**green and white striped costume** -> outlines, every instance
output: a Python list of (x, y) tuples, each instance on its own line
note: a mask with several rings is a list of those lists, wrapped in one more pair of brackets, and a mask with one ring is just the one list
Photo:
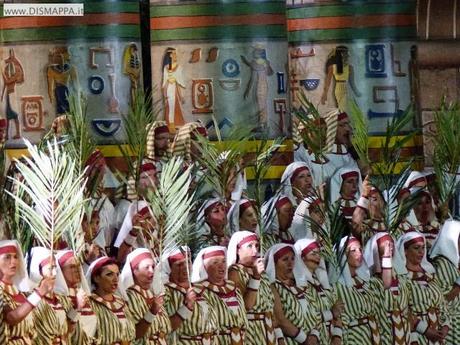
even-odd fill
[(128, 308), (124, 301), (118, 296), (114, 295), (114, 300), (111, 302), (106, 301), (96, 294), (93, 293), (90, 298), (90, 304), (97, 317), (98, 326), (96, 334), (96, 338), (99, 339), (101, 345), (111, 345), (115, 343), (120, 343), (124, 342), (130, 344), (135, 340), (135, 324), (133, 323), (133, 319), (129, 312)]
[[(245, 337), (245, 345), (262, 345), (266, 344), (271, 345), (275, 343), (275, 338), (273, 322), (274, 304), (274, 298), (267, 275), (263, 273), (260, 280), (260, 285), (257, 294), (255, 305), (247, 312), (248, 324)], [(249, 280), (252, 278), (253, 272), (253, 267), (246, 267), (241, 264), (234, 264), (228, 269), (236, 271), (242, 284), (248, 289)]]
[(247, 321), (244, 301), (240, 292), (232, 281), (227, 280), (223, 286), (214, 285), (208, 281), (199, 282), (195, 286), (199, 289), (205, 288), (202, 295), (207, 301), (209, 306), (217, 312), (218, 328), (217, 343), (220, 345), (240, 345), (244, 344), (244, 335), (247, 328)]
[(375, 307), (377, 303), (377, 297), (370, 288), (370, 284), (357, 276), (353, 280), (353, 286), (349, 287), (339, 282), (335, 286), (339, 300), (343, 301), (345, 308), (342, 314), (343, 332), (342, 345), (380, 345), (380, 340), (375, 315)]
[(331, 309), (334, 304), (337, 300), (337, 297), (333, 289), (324, 289), (318, 279), (316, 278), (315, 273), (312, 273), (312, 277), (314, 282), (309, 282), (309, 290), (311, 293), (314, 308), (318, 314), (317, 319), (321, 320), (319, 325), (317, 326), (320, 333), (320, 344), (329, 344), (331, 337), (330, 330), (331, 332), (331, 324), (332, 316)]
[[(12, 345), (29, 345), (31, 342), (35, 335), (32, 312), (23, 320), (15, 325), (5, 324), (8, 342), (4, 344)], [(0, 281), (0, 285), (3, 289), (3, 320), (5, 320), (6, 314), (8, 312), (14, 310), (26, 302), (26, 297), (21, 293), (18, 290), (15, 286)]]
[(409, 289), (407, 279), (402, 276), (393, 280), (392, 286), (388, 289), (384, 288), (382, 279), (378, 277), (371, 278), (370, 283), (370, 288), (378, 298), (376, 300), (376, 315), (380, 332), (381, 340), (381, 345), (410, 345), (410, 336), (411, 328), (409, 316)]
[(33, 320), (36, 331), (36, 335), (34, 338), (34, 344), (39, 345), (53, 345), (57, 343), (62, 344), (67, 344), (70, 338), (70, 334), (68, 334), (67, 314), (72, 307), (70, 300), (66, 296), (54, 293), (51, 295), (45, 296), (35, 309), (33, 311)]
[[(195, 293), (198, 295), (191, 317), (189, 319), (185, 319), (176, 331), (172, 335), (173, 343), (177, 345), (208, 345), (210, 344), (217, 345), (217, 339), (214, 335), (217, 330), (217, 315), (214, 310), (201, 295), (204, 291), (204, 287), (200, 289), (194, 288)], [(164, 303), (167, 314), (171, 317), (176, 314), (182, 318), (178, 311), (184, 304), (185, 296), (188, 290), (171, 282), (165, 284), (166, 289)]]
[[(75, 326), (75, 330), (71, 336), (70, 343), (73, 345), (95, 345), (99, 344), (98, 339), (95, 338), (93, 333), (92, 335), (85, 333), (85, 328), (83, 324), (88, 324), (95, 328), (91, 330), (95, 332), (97, 328), (97, 318), (93, 311), (89, 302), (89, 300), (82, 309), (78, 311), (79, 313), (78, 321)], [(77, 289), (73, 288), (69, 288), (69, 297), (72, 304), (75, 309), (77, 305)]]
[[(432, 274), (421, 272), (408, 271), (408, 284), (410, 292), (410, 304), (412, 316), (419, 322), (424, 322), (428, 324), (428, 327), (433, 327), (437, 328), (445, 325), (449, 326), (450, 321), (446, 302), (442, 291), (440, 287)], [(418, 334), (418, 345), (433, 345), (438, 343), (429, 341), (423, 334)]]
[[(433, 262), (436, 269), (436, 273), (435, 278), (439, 287), (444, 295), (448, 293), (455, 285), (457, 280), (460, 276), (460, 272), (459, 268), (454, 266), (451, 261), (443, 256), (437, 256)], [(458, 294), (451, 302), (447, 302), (448, 310), (451, 321), (451, 325), (446, 340), (447, 345), (454, 345), (460, 344), (460, 297)]]
[[(172, 331), (170, 321), (165, 309), (161, 307), (160, 311), (154, 318), (154, 319), (143, 338), (133, 342), (133, 344), (140, 345), (166, 345), (167, 343), (166, 339), (168, 334)], [(143, 319), (145, 314), (149, 309), (154, 297), (153, 292), (149, 290), (145, 290), (135, 284), (126, 291), (128, 299), (127, 304), (131, 320), (136, 324)]]
[(4, 300), (3, 299), (3, 288), (4, 287), (0, 286), (0, 344), (7, 344), (6, 337), (7, 339), (6, 329), (6, 325), (4, 320), (3, 311)]
[[(307, 288), (301, 288), (294, 285), (290, 287), (277, 279), (273, 284), (279, 295), (283, 310), (284, 316), (295, 326), (303, 331), (307, 335), (314, 335), (319, 336), (317, 328), (320, 321), (318, 317), (318, 313), (314, 309), (309, 307), (313, 304), (313, 297), (311, 291)], [(286, 345), (296, 345), (297, 343), (293, 338), (285, 337)]]

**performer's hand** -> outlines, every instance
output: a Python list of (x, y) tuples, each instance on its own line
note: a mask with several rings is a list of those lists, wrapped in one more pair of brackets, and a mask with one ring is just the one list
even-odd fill
[(384, 244), (384, 246), (383, 257), (390, 258), (394, 257), (393, 256), (393, 246), (391, 242), (390, 241), (386, 241)]
[(308, 337), (307, 335), (307, 339), (305, 343), (307, 345), (319, 345), (319, 342), (317, 337), (313, 335), (309, 335)]
[(362, 196), (368, 198), (370, 194), (372, 186), (369, 177), (369, 175), (367, 175), (363, 181), (362, 184)]
[(45, 277), (42, 279), (38, 288), (38, 293), (42, 296), (44, 296), (53, 291), (55, 283), (55, 276), (51, 277)]
[(197, 295), (191, 286), (187, 291), (184, 303), (188, 309), (193, 310), (197, 297)]
[(336, 336), (335, 336), (332, 338), (331, 345), (341, 345), (342, 343), (342, 339), (340, 337)]
[(76, 308), (77, 310), (81, 310), (84, 308), (88, 301), (88, 296), (84, 290), (83, 289), (79, 289), (76, 296), (77, 304)]
[(265, 268), (264, 259), (262, 258), (257, 258), (254, 263), (253, 268), (253, 277), (256, 279), (260, 279), (262, 273), (265, 272)]
[(161, 308), (163, 304), (163, 295), (159, 295), (161, 296), (154, 296), (152, 303), (150, 307), (150, 311), (155, 315), (159, 314), (161, 312)]
[(340, 300), (338, 300), (332, 307), (331, 311), (334, 319), (339, 319), (344, 310), (344, 303)]
[(442, 341), (443, 340), (443, 336), (442, 332), (435, 329), (436, 328), (429, 327), (425, 332), (424, 334), (428, 340), (436, 342)]

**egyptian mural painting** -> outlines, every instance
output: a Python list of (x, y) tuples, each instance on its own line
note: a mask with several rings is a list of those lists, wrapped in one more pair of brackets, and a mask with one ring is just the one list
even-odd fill
[[(345, 3), (339, 1), (303, 2), (285, 1), (208, 2), (202, 1), (150, 1), (150, 32), (153, 99), (160, 104), (159, 116), (165, 119), (173, 131), (186, 122), (200, 120), (212, 131), (217, 125), (222, 133), (240, 122), (254, 127), (261, 137), (291, 136), (290, 106), (296, 106), (296, 94), (302, 91), (323, 112), (332, 107), (346, 108), (349, 100), (354, 99), (362, 110), (369, 116), (372, 133), (382, 132), (387, 119), (397, 115), (410, 103), (412, 70), (411, 49), (414, 45), (415, 4), (412, 0), (357, 6), (355, 2)], [(7, 29), (2, 31), (0, 52), (2, 75), (1, 117), (8, 119), (9, 147), (22, 146), (21, 136), (36, 142), (50, 127), (56, 117), (64, 113), (69, 107), (66, 96), (79, 88), (88, 99), (88, 118), (94, 135), (101, 144), (123, 141), (122, 114), (126, 113), (135, 92), (143, 85), (138, 1), (99, 2), (89, 1), (84, 10), (93, 17), (85, 23), (86, 30), (79, 30), (78, 18), (62, 20), (61, 26), (50, 33), (45, 20), (40, 28), (31, 22), (20, 34), (12, 22), (1, 18)], [(104, 15), (104, 22), (118, 25), (96, 25)], [(381, 18), (376, 24), (371, 21), (377, 16)]]
[(287, 88), (287, 46), (285, 30), (285, 6), (283, 1), (243, 2), (234, 3), (204, 1), (168, 3), (151, 1), (150, 13), (151, 17), (151, 48), (153, 84), (157, 86), (155, 98), (163, 104), (163, 114), (172, 132), (185, 122), (201, 120), (213, 134), (215, 125), (224, 133), (236, 124), (252, 125), (260, 135), (272, 137), (288, 134), (290, 125)]
[(51, 127), (56, 118), (66, 113), (69, 109), (69, 102), (67, 96), (80, 90), (87, 101), (87, 116), (92, 133), (100, 144), (113, 143), (123, 140), (121, 115), (127, 113), (134, 93), (142, 86), (140, 49), (139, 6), (137, 1), (108, 2), (100, 1), (89, 1), (85, 3), (86, 16), (82, 26), (80, 17), (43, 17), (39, 22), (33, 17), (23, 17), (20, 24), (15, 25), (14, 17), (0, 18), (2, 28), (0, 36), (0, 66), (2, 73), (1, 83), (2, 95), (0, 99), (0, 117), (8, 119), (8, 147), (23, 147), (23, 137), (36, 143)]

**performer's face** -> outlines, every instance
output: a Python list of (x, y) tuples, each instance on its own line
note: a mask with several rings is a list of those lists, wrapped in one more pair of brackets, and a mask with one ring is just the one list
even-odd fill
[(414, 208), (414, 212), (418, 221), (424, 224), (429, 223), (432, 219), (434, 215), (434, 212), (431, 199), (428, 195), (424, 194), (423, 193), (418, 202)]
[(348, 245), (347, 252), (347, 261), (349, 266), (354, 268), (358, 268), (362, 265), (363, 259), (363, 255), (361, 246), (358, 242), (354, 241), (352, 243)]
[(357, 192), (358, 190), (358, 177), (354, 176), (350, 177), (348, 177), (342, 182), (341, 191), (342, 196), (346, 198), (353, 198)]
[(294, 267), (295, 257), (294, 253), (290, 250), (289, 252), (280, 257), (275, 263), (276, 277), (282, 280), (290, 279), (293, 278), (293, 271)]
[(19, 263), (18, 257), (17, 253), (6, 253), (0, 255), (0, 270), (2, 274), (4, 279), (9, 282), (11, 282), (11, 281), (16, 274)]
[(102, 269), (101, 273), (93, 278), (94, 282), (99, 290), (103, 293), (108, 293), (112, 294), (115, 293), (118, 287), (119, 271), (119, 267), (115, 264), (111, 264), (106, 266)]
[(150, 258), (146, 258), (139, 262), (139, 264), (133, 269), (134, 279), (135, 283), (144, 289), (149, 289), (153, 281), (154, 275), (154, 261)]
[(287, 230), (291, 225), (294, 214), (294, 210), (291, 203), (289, 202), (280, 207), (277, 211), (278, 216), (279, 228), (283, 230)]
[(294, 179), (291, 184), (292, 184), (292, 191), (295, 196), (302, 197), (306, 195), (311, 191), (312, 187), (312, 177), (310, 172), (308, 169), (300, 172)]
[(154, 170), (145, 171), (140, 174), (139, 179), (139, 188), (142, 190), (150, 190), (154, 188), (154, 186), (158, 183), (158, 179), (156, 170), (152, 169)]
[(175, 262), (170, 265), (171, 271), (170, 276), (170, 280), (174, 283), (179, 285), (185, 283), (189, 282), (189, 277), (188, 275), (191, 270), (191, 264), (189, 259), (188, 266), (188, 268), (185, 258), (183, 259)]
[(205, 260), (205, 269), (208, 275), (208, 279), (211, 283), (216, 284), (223, 284), (225, 280), (227, 269), (226, 264), (226, 260), (225, 256), (217, 256)]
[(239, 225), (241, 230), (242, 229), (250, 231), (255, 231), (257, 228), (258, 223), (257, 218), (257, 214), (255, 210), (251, 205), (250, 207), (246, 208), (240, 216), (239, 221)]
[(80, 265), (76, 259), (77, 258), (69, 258), (61, 268), (64, 277), (68, 287), (71, 288), (76, 288), (81, 282), (81, 274)]
[(254, 240), (243, 244), (239, 249), (238, 247), (238, 262), (244, 265), (253, 265), (255, 261), (259, 256), (259, 244), (258, 240)]
[(407, 249), (405, 249), (406, 260), (408, 264), (411, 264), (412, 266), (416, 266), (420, 265), (424, 257), (425, 253), (425, 247), (426, 249), (424, 242), (420, 241), (419, 242), (411, 243), (413, 244), (409, 245)]
[(169, 145), (169, 133), (161, 133), (156, 135), (155, 136), (154, 145), (156, 150), (160, 152), (163, 152), (167, 150)]
[(320, 248), (316, 248), (312, 250), (306, 255), (302, 256), (302, 259), (304, 263), (311, 272), (314, 272), (318, 267), (320, 263), (321, 258), (320, 253)]
[(92, 241), (97, 234), (99, 229), (100, 220), (99, 213), (97, 212), (93, 212), (91, 218), (90, 222), (88, 223), (86, 216), (83, 218), (82, 223), (82, 227), (85, 237), (85, 241), (89, 242), (93, 242)]
[(350, 144), (351, 126), (350, 128), (349, 119), (345, 118), (337, 122), (336, 138), (336, 142), (337, 144), (341, 144), (347, 146)]
[(219, 203), (215, 206), (209, 211), (208, 212), (206, 216), (206, 222), (212, 227), (218, 227), (225, 226), (227, 222), (227, 214), (224, 205)]

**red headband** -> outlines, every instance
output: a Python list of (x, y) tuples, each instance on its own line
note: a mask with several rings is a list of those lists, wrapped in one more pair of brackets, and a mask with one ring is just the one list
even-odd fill
[(7, 120), (5, 119), (0, 119), (0, 128), (6, 128), (7, 126)]
[(345, 112), (341, 112), (341, 113), (337, 115), (337, 121), (342, 121), (340, 120), (346, 119), (348, 118), (348, 114)]
[(98, 262), (95, 264), (91, 273), (91, 277), (92, 279), (95, 275), (99, 274), (103, 267), (104, 267), (111, 264), (115, 264), (115, 262), (113, 259), (109, 257), (104, 257), (106, 258), (103, 258)]
[(219, 204), (223, 204), (219, 201), (217, 201), (210, 204), (210, 205), (205, 208), (204, 213), (207, 214), (215, 207)]
[(86, 166), (90, 166), (94, 164), (100, 159), (104, 158), (104, 157), (102, 153), (99, 149), (96, 149), (88, 158), (85, 164)]
[(413, 180), (409, 183), (408, 188), (410, 188), (414, 186), (416, 184), (420, 182), (421, 182), (425, 181), (426, 183), (426, 179), (423, 175), (422, 177), (417, 178)]
[(154, 130), (154, 134), (157, 135), (165, 133), (168, 133), (169, 135), (169, 130), (167, 126), (165, 124), (164, 126), (160, 126), (155, 128)]
[(130, 265), (132, 270), (134, 270), (139, 264), (142, 260), (147, 259), (152, 259), (152, 257), (151, 253), (147, 252), (144, 252), (136, 256), (131, 260)]
[(275, 208), (278, 210), (285, 205), (289, 203), (291, 203), (289, 198), (285, 196), (286, 197), (283, 197), (277, 200), (275, 204)]
[(222, 250), (216, 250), (209, 252), (202, 255), (202, 258), (203, 260), (208, 259), (214, 257), (220, 256), (224, 256), (225, 258), (225, 252)]
[(64, 266), (67, 261), (75, 257), (73, 252), (71, 251), (69, 251), (64, 254), (58, 259), (58, 263), (61, 268)]
[(39, 270), (40, 274), (41, 274), (43, 267), (50, 263), (50, 258), (48, 257), (44, 259), (39, 263)]
[(200, 126), (201, 127), (196, 127), (190, 134), (191, 139), (196, 139), (198, 134), (204, 137), (207, 137), (207, 132), (205, 128)]
[(377, 245), (379, 245), (385, 241), (389, 241), (393, 242), (393, 241), (392, 237), (388, 234), (383, 235), (385, 236), (380, 237), (377, 241)]
[(302, 250), (301, 255), (302, 257), (308, 255), (311, 251), (315, 249), (319, 249), (320, 248), (318, 243), (315, 241), (314, 241), (311, 243)]
[(358, 240), (354, 237), (350, 237), (352, 238), (349, 238), (347, 246), (347, 249), (351, 244), (356, 243), (360, 244), (359, 240)]
[(17, 247), (14, 245), (7, 245), (5, 246), (0, 248), (0, 255), (3, 254), (12, 254), (16, 253), (17, 255)]
[(292, 174), (291, 179), (290, 177), (291, 184), (295, 179), (301, 172), (306, 170), (309, 171), (309, 168), (305, 166), (301, 166), (301, 167), (296, 168)]
[(240, 248), (245, 244), (249, 242), (256, 241), (258, 241), (258, 238), (256, 234), (252, 234), (242, 239), (238, 244), (238, 248)]
[(154, 164), (149, 162), (150, 163), (145, 163), (140, 166), (140, 173), (154, 170), (155, 172), (156, 170), (156, 168)]
[(185, 256), (182, 252), (178, 252), (180, 253), (177, 253), (168, 257), (168, 262), (170, 266), (176, 262), (183, 260), (185, 260)]
[(420, 236), (412, 239), (404, 243), (404, 249), (409, 249), (407, 248), (413, 244), (418, 243), (424, 243), (424, 238), (421, 234)]
[(251, 200), (248, 200), (239, 205), (239, 209), (240, 217), (242, 213), (247, 209), (254, 206), (253, 205), (253, 204)]
[(344, 180), (351, 177), (355, 177), (359, 178), (359, 173), (356, 171), (351, 171), (341, 174), (342, 179)]
[(143, 217), (149, 213), (149, 209), (148, 206), (145, 206), (145, 207), (138, 211), (137, 214)]
[(309, 210), (313, 207), (321, 204), (321, 199), (317, 198), (316, 199), (312, 201), (308, 207)]
[(285, 255), (290, 252), (294, 253), (294, 252), (291, 246), (285, 246), (281, 248), (275, 253), (273, 257), (274, 259), (275, 264), (279, 259)]

